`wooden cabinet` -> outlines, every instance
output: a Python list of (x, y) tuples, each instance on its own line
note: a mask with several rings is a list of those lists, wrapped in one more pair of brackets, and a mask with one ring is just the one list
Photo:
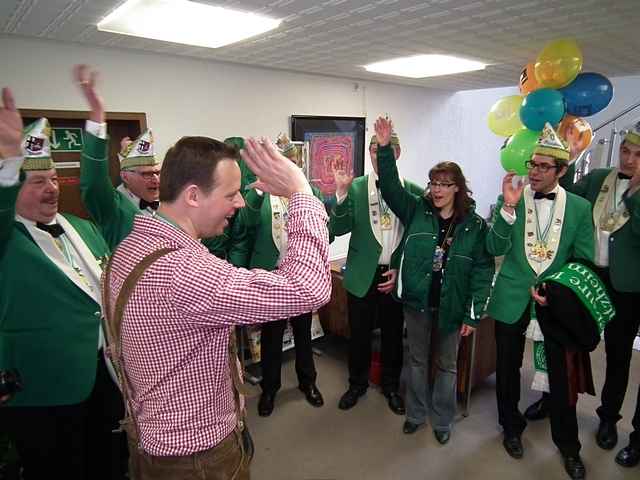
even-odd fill
[(340, 272), (340, 265), (332, 263), (332, 289), (330, 302), (318, 310), (321, 324), (324, 331), (339, 336), (348, 338), (350, 334), (348, 319), (347, 294), (342, 284), (342, 275)]

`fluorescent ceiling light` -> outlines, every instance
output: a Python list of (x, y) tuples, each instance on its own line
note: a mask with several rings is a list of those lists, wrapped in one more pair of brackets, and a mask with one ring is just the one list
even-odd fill
[(411, 78), (421, 78), (453, 74), (465, 72), (485, 69), (486, 65), (480, 62), (447, 55), (434, 55), (420, 55), (393, 59), (366, 65), (365, 68), (367, 71)]
[(203, 47), (216, 48), (243, 40), (279, 27), (281, 21), (250, 13), (202, 4), (186, 0), (128, 0), (96, 25), (99, 30), (109, 32)]

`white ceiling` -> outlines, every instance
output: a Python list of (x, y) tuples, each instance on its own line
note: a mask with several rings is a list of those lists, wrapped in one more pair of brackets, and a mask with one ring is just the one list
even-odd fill
[[(33, 37), (105, 47), (121, 48), (192, 57), (309, 73), (454, 90), (462, 90), (514, 85), (524, 64), (533, 60), (548, 40), (569, 36), (577, 39), (584, 53), (584, 71), (596, 71), (609, 76), (640, 74), (640, 0), (424, 0), (278, 0), (268, 1), (246, 0), (197, 0), (204, 3), (260, 13), (284, 20), (278, 29), (233, 45), (216, 49), (199, 48), (101, 32), (96, 29), (96, 23), (121, 4), (124, 0), (0, 0), (0, 31), (6, 34)], [(415, 80), (366, 72), (361, 65), (395, 57), (427, 53), (446, 53), (482, 60), (491, 65), (484, 71)]]

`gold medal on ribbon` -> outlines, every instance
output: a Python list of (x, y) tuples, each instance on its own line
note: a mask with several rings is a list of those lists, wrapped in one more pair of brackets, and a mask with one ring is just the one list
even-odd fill
[(391, 217), (390, 213), (386, 212), (381, 215), (380, 219), (381, 229), (384, 230), (390, 230), (391, 228)]
[(552, 253), (548, 247), (544, 242), (540, 241), (536, 241), (530, 249), (529, 258), (539, 263), (541, 263), (550, 258), (551, 258)]
[(600, 223), (600, 229), (604, 231), (609, 232), (613, 231), (616, 225), (617, 221), (617, 213), (613, 212), (602, 216)]

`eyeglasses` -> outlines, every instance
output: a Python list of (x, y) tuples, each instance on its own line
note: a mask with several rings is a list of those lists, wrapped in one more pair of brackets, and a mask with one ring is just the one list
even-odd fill
[(435, 182), (428, 182), (427, 186), (431, 189), (451, 188), (451, 187), (456, 185), (455, 183)]
[(131, 172), (136, 174), (140, 176), (145, 180), (147, 181), (152, 179), (157, 176), (159, 179), (161, 171), (154, 171), (140, 172), (133, 170)]
[(545, 163), (539, 163), (531, 161), (527, 161), (526, 160), (525, 165), (528, 170), (532, 170), (536, 169), (541, 172), (543, 173), (547, 173), (550, 169), (557, 169), (560, 167), (557, 165), (552, 165)]

